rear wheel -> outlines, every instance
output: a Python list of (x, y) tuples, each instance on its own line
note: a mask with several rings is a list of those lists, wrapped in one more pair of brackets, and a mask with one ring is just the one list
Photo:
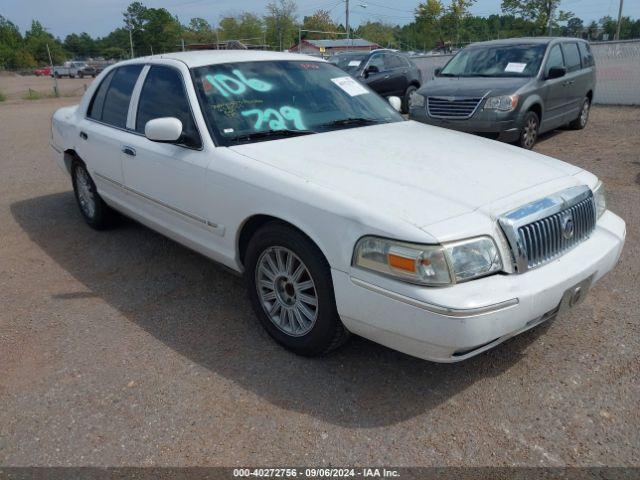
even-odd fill
[(523, 124), (517, 144), (521, 147), (525, 149), (531, 150), (537, 141), (539, 129), (539, 117), (534, 111), (528, 111), (525, 115)]
[(72, 180), (75, 197), (81, 213), (88, 225), (97, 230), (102, 230), (108, 228), (113, 224), (116, 214), (104, 201), (98, 193), (95, 184), (91, 178), (83, 162), (76, 160), (72, 165)]
[(271, 337), (286, 348), (304, 356), (315, 356), (324, 354), (344, 344), (349, 334), (340, 321), (337, 311), (329, 265), (319, 249), (307, 238), (297, 230), (277, 222), (271, 222), (254, 234), (249, 243), (245, 257), (245, 274), (250, 300), (261, 323)]
[(569, 123), (569, 128), (576, 130), (580, 130), (585, 128), (588, 122), (590, 111), (591, 100), (586, 96), (583, 102), (582, 107), (578, 116), (576, 119)]
[(409, 113), (410, 97), (419, 89), (414, 85), (410, 85), (407, 89), (404, 96), (402, 100), (402, 113), (406, 114)]

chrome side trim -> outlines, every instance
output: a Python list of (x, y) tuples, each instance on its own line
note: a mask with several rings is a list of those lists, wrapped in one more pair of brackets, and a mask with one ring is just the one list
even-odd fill
[(454, 308), (420, 301), (404, 295), (393, 292), (384, 288), (350, 276), (350, 279), (353, 284), (390, 298), (439, 315), (458, 318), (473, 317), (496, 312), (507, 309), (519, 304), (518, 298), (515, 298), (494, 304), (467, 309)]
[(64, 152), (54, 144), (51, 141), (49, 144), (51, 148), (57, 152), (57, 153), (61, 154)]
[(128, 193), (132, 194), (150, 202), (157, 206), (161, 207), (172, 212), (202, 224), (215, 233), (223, 237), (225, 232), (225, 227), (198, 216), (173, 207), (165, 203), (147, 195), (130, 188), (117, 181), (93, 171), (93, 176), (105, 181), (118, 188)]
[(584, 185), (569, 188), (517, 208), (502, 215), (498, 218), (498, 222), (510, 245), (515, 269), (519, 274), (529, 270), (526, 246), (518, 233), (519, 228), (568, 209), (593, 195), (590, 188)]

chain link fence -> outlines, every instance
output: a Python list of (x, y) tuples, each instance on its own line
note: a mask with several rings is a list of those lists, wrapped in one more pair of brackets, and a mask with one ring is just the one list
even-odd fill
[[(640, 40), (629, 40), (627, 41), (591, 43), (591, 48), (595, 59), (597, 71), (597, 85), (594, 99), (596, 104), (613, 105), (640, 105)], [(444, 66), (453, 55), (434, 55), (432, 56), (420, 56), (411, 58), (421, 71), (424, 83), (433, 78), (435, 69)]]
[(596, 62), (597, 72), (597, 83), (595, 97), (595, 103), (614, 105), (640, 105), (640, 40), (631, 40), (629, 41), (591, 43), (591, 48)]

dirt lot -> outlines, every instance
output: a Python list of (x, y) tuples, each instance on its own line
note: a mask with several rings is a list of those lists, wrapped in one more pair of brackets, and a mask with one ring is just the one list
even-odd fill
[(206, 259), (131, 221), (108, 233), (91, 231), (83, 222), (74, 203), (68, 178), (54, 166), (48, 145), (51, 112), (71, 99), (0, 103), (0, 465), (412, 465), (638, 465), (640, 440), (640, 255), (640, 108), (595, 108), (588, 128), (581, 132), (562, 131), (545, 137), (537, 150), (587, 168), (605, 180), (611, 208), (627, 220), (627, 244), (619, 266), (592, 290), (586, 302), (555, 320), (462, 364), (440, 365), (415, 359), (357, 338), (331, 357), (311, 360), (294, 356), (275, 345), (255, 322), (241, 281)]
[[(42, 96), (50, 96), (53, 94), (54, 82), (54, 78), (33, 75), (21, 76), (16, 74), (5, 72), (0, 73), (0, 92), (4, 94), (8, 102), (21, 101), (25, 96), (29, 94), (29, 90), (35, 91)], [(91, 83), (93, 79), (85, 77), (84, 79), (76, 78), (72, 79), (68, 78), (61, 78), (57, 80), (60, 95), (66, 97), (80, 96)]]

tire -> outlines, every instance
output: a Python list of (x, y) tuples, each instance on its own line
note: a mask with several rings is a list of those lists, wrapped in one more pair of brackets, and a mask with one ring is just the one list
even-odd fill
[(60, 77), (59, 73), (56, 73), (52, 76), (55, 76), (53, 77), (59, 79)]
[(409, 103), (411, 95), (417, 91), (418, 89), (419, 88), (414, 85), (410, 85), (407, 89), (404, 96), (402, 100), (402, 107), (401, 109), (403, 114), (408, 114), (409, 112)]
[(79, 78), (82, 79), (84, 78), (84, 74), (79, 74)]
[(73, 75), (69, 74), (69, 78), (75, 78), (75, 75)]
[(81, 161), (77, 160), (72, 163), (71, 173), (75, 199), (82, 215), (87, 224), (92, 228), (98, 230), (103, 230), (113, 226), (116, 215), (115, 211), (110, 208), (98, 194), (96, 187), (87, 170), (85, 164)]
[(517, 142), (517, 145), (524, 149), (531, 150), (535, 144), (538, 138), (539, 126), (539, 116), (533, 111), (529, 111), (524, 115), (523, 125), (521, 129), (519, 138)]
[(569, 123), (569, 128), (575, 130), (580, 130), (585, 128), (588, 122), (590, 110), (591, 102), (589, 98), (585, 97), (582, 104), (582, 107), (578, 116), (576, 119)]
[(270, 222), (258, 230), (249, 242), (245, 256), (245, 278), (251, 303), (261, 324), (273, 339), (286, 348), (300, 355), (312, 357), (326, 354), (342, 345), (349, 338), (349, 333), (344, 327), (338, 315), (329, 265), (318, 247), (300, 232), (278, 222)]

